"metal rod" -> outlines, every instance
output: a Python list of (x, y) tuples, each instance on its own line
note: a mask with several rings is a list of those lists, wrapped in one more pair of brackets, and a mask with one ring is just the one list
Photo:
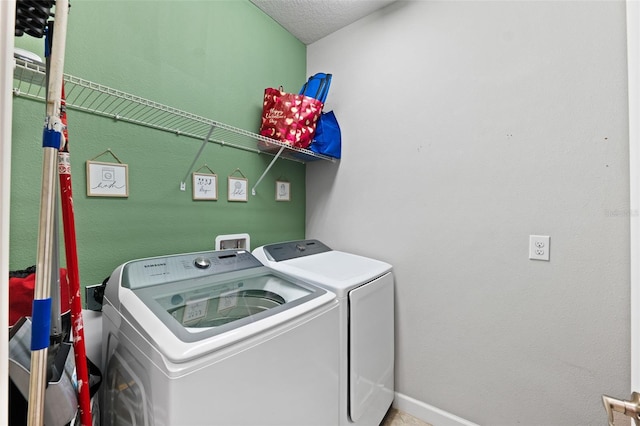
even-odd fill
[(212, 124), (210, 129), (206, 137), (204, 138), (203, 143), (200, 148), (190, 166), (181, 183), (181, 190), (185, 190), (185, 184), (197, 160), (198, 160), (215, 129), (217, 124)]
[[(62, 336), (61, 303), (60, 280), (60, 275), (59, 271), (60, 265), (60, 259), (59, 248), (57, 243), (59, 240), (59, 206), (57, 195), (54, 199), (53, 241), (54, 243), (52, 249), (52, 262), (50, 280), (52, 306), (51, 313), (51, 336), (57, 335)], [(57, 193), (57, 185), (53, 192)]]
[[(53, 235), (56, 188), (55, 183), (57, 168), (57, 150), (53, 148), (44, 148), (41, 198), (40, 199), (40, 212), (38, 238), (36, 277), (34, 293), (34, 306), (37, 301), (50, 301), (51, 288), (50, 284), (53, 244)], [(44, 399), (47, 377), (46, 378), (48, 346), (40, 349), (33, 350), (31, 356), (30, 380), (28, 406), (28, 426), (42, 425), (44, 421)], [(33, 318), (37, 318), (38, 314), (34, 312)]]
[[(55, 36), (52, 41), (47, 99), (47, 117), (45, 133), (43, 140), (44, 147), (39, 220), (36, 271), (32, 321), (31, 360), (27, 422), (28, 426), (41, 426), (44, 422), (44, 407), (47, 378), (47, 360), (48, 346), (40, 334), (46, 324), (44, 317), (49, 315), (51, 306), (50, 287), (52, 256), (54, 243), (53, 238), (54, 214), (57, 183), (57, 156), (60, 145), (56, 146), (55, 136), (62, 138), (62, 124), (60, 120), (60, 109), (66, 39), (67, 20), (69, 4), (68, 0), (57, 0), (55, 12)], [(52, 136), (51, 140), (47, 140), (47, 136)], [(37, 323), (44, 320), (45, 324)]]
[(265, 176), (272, 167), (278, 158), (279, 158), (285, 147), (281, 146), (279, 151), (278, 152), (274, 157), (266, 169), (257, 181), (253, 187), (251, 191), (252, 191), (252, 195), (256, 195), (256, 189)]

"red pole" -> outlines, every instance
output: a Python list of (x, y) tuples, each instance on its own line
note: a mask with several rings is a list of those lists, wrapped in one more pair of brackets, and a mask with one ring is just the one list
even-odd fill
[(78, 400), (81, 424), (83, 426), (92, 426), (89, 378), (84, 333), (77, 250), (70, 167), (65, 95), (63, 82), (60, 116), (63, 126), (64, 141), (58, 155), (58, 167), (61, 197), (62, 218), (63, 222), (66, 262), (68, 274), (73, 340), (78, 388)]

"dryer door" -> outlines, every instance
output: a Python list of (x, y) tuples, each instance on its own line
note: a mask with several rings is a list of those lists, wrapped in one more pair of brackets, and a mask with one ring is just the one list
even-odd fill
[[(366, 413), (368, 418), (383, 418), (393, 399), (394, 377), (394, 297), (392, 272), (349, 292), (349, 352), (350, 356), (349, 389), (349, 414), (353, 422), (357, 422)], [(371, 413), (377, 410), (381, 413)]]

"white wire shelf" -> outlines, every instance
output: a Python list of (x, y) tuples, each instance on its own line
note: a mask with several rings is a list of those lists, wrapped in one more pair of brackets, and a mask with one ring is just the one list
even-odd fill
[[(68, 108), (74, 109), (187, 137), (204, 140), (222, 145), (257, 153), (263, 153), (304, 163), (309, 161), (320, 160), (335, 162), (334, 158), (316, 153), (310, 150), (297, 148), (260, 135), (146, 99), (64, 73), (66, 104)], [(46, 95), (45, 81), (46, 73), (44, 65), (15, 58), (16, 64), (14, 71), (14, 95), (45, 101)]]

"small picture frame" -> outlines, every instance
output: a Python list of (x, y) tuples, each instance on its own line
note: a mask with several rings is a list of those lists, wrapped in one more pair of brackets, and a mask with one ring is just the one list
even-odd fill
[(228, 201), (233, 202), (248, 202), (248, 179), (236, 177), (228, 176)]
[(290, 201), (290, 182), (284, 181), (276, 181), (275, 196), (275, 200), (278, 201)]
[(93, 161), (86, 161), (87, 188), (87, 196), (92, 197), (128, 197), (128, 165), (120, 163), (108, 163)]
[(218, 195), (217, 188), (217, 174), (192, 173), (192, 175), (192, 196), (193, 200), (217, 200)]

